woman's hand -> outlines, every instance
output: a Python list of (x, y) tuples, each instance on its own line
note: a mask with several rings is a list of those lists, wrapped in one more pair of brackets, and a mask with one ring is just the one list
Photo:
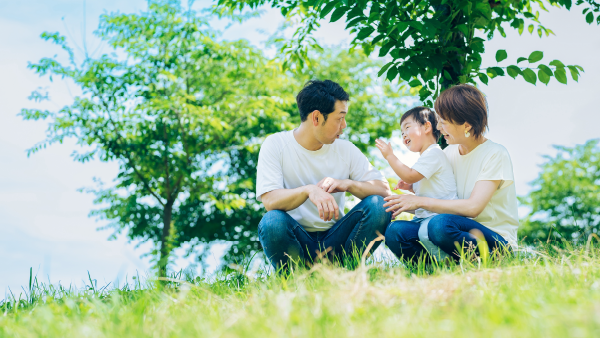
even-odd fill
[(383, 198), (387, 202), (383, 205), (387, 212), (393, 211), (392, 218), (393, 219), (402, 212), (405, 212), (411, 210), (415, 210), (421, 208), (420, 202), (422, 201), (422, 197), (406, 194), (400, 195), (394, 195)]
[(387, 160), (388, 157), (394, 155), (393, 150), (391, 146), (391, 141), (390, 143), (386, 143), (386, 142), (380, 139), (376, 139), (376, 146), (381, 152), (384, 158)]
[(400, 179), (394, 189), (395, 190), (405, 190), (414, 193), (413, 186), (413, 184), (406, 183), (405, 181), (401, 180)]

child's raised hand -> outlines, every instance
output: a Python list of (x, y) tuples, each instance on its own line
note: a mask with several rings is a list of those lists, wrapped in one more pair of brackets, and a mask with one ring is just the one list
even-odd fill
[(414, 193), (413, 188), (413, 184), (409, 184), (403, 181), (404, 180), (399, 180), (394, 190), (401, 190), (410, 191)]
[(387, 159), (389, 156), (394, 155), (393, 152), (393, 150), (391, 146), (391, 143), (387, 143), (384, 141), (380, 139), (376, 139), (376, 145), (377, 147), (381, 152), (383, 156), (383, 157)]

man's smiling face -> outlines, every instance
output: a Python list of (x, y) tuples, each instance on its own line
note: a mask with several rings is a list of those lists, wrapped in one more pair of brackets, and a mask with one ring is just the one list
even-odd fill
[(342, 135), (343, 131), (347, 126), (346, 121), (346, 117), (348, 110), (348, 101), (344, 101), (336, 100), (333, 113), (328, 114), (327, 119), (324, 123), (320, 123), (316, 130), (315, 135), (319, 142), (323, 144), (331, 144)]

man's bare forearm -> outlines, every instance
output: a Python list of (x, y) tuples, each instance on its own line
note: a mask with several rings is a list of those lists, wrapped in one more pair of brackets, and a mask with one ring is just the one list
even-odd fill
[(373, 195), (378, 195), (384, 197), (390, 196), (391, 192), (388, 184), (385, 182), (377, 180), (371, 181), (352, 181), (347, 191), (353, 195), (360, 199)]
[(315, 185), (308, 185), (292, 189), (277, 189), (269, 192), (262, 195), (262, 201), (267, 211), (276, 210), (288, 211), (295, 209), (304, 203), (309, 198), (310, 190), (316, 187)]

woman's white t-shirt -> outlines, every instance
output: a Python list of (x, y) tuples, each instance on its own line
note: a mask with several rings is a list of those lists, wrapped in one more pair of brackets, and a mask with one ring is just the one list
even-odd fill
[(458, 199), (468, 199), (471, 195), (476, 182), (482, 180), (501, 180), (498, 190), (494, 192), (491, 199), (482, 212), (474, 220), (499, 234), (510, 243), (513, 248), (517, 249), (517, 231), (519, 224), (517, 200), (512, 163), (509, 152), (501, 145), (488, 140), (466, 155), (459, 155), (459, 145), (449, 145), (444, 151), (453, 168), (457, 186)]
[[(257, 167), (256, 197), (261, 202), (261, 196), (266, 193), (278, 189), (292, 189), (311, 184), (316, 184), (324, 178), (329, 177), (336, 179), (350, 179), (354, 181), (367, 181), (378, 180), (387, 183), (386, 179), (380, 171), (374, 168), (366, 157), (355, 145), (348, 141), (340, 139), (335, 140), (333, 144), (324, 144), (321, 149), (314, 151), (307, 150), (296, 141), (292, 131), (285, 131), (269, 135), (261, 146)], [(286, 212), (309, 232), (328, 230), (335, 224), (336, 220), (325, 221), (319, 218), (319, 211), (313, 202), (308, 199), (297, 208)], [(339, 208), (340, 218), (344, 216), (345, 192), (332, 193)]]

